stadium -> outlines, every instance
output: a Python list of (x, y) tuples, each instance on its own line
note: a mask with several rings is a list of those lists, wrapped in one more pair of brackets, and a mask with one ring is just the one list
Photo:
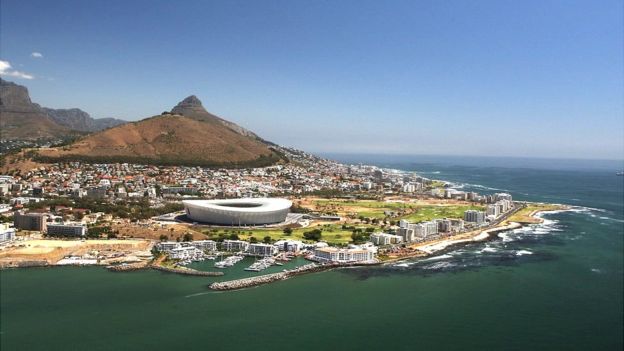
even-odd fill
[(280, 223), (285, 221), (292, 203), (291, 201), (281, 198), (242, 198), (238, 199), (214, 200), (187, 200), (183, 201), (185, 209), (186, 215), (190, 220), (207, 224), (239, 226), (246, 225), (260, 225)]

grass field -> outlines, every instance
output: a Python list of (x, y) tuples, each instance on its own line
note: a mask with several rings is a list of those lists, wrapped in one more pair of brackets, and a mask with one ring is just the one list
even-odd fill
[(531, 216), (534, 212), (539, 211), (549, 211), (562, 209), (562, 206), (558, 205), (550, 204), (530, 204), (525, 208), (520, 210), (507, 219), (506, 222), (531, 223), (539, 223), (542, 221), (539, 219)]
[[(304, 228), (293, 228), (293, 231), (291, 235), (286, 235), (283, 231), (283, 229), (260, 229), (240, 230), (236, 229), (226, 230), (208, 230), (203, 232), (213, 239), (218, 238), (220, 234), (224, 234), (228, 235), (233, 234), (237, 234), (241, 240), (249, 240), (253, 235), (259, 242), (263, 241), (264, 237), (269, 236), (274, 241), (282, 239), (289, 239), (306, 241), (303, 236), (304, 232), (316, 229), (322, 229), (322, 241), (325, 241), (331, 244), (346, 244), (351, 242), (351, 238), (352, 230), (348, 230), (342, 229), (342, 225), (334, 224), (319, 225), (321, 226), (314, 225)], [(364, 229), (375, 226), (368, 225), (357, 225), (354, 227)]]
[[(335, 213), (342, 216), (347, 216), (352, 215), (356, 217), (362, 216), (372, 218), (382, 218), (389, 217), (393, 219), (405, 219), (416, 222), (427, 221), (436, 218), (463, 218), (464, 211), (472, 209), (477, 210), (484, 210), (483, 206), (464, 204), (455, 204), (451, 203), (426, 205), (407, 202), (390, 202), (366, 200), (360, 200), (358, 201), (315, 199), (306, 207), (316, 210), (328, 213)], [(391, 217), (386, 215), (390, 212), (394, 213)]]

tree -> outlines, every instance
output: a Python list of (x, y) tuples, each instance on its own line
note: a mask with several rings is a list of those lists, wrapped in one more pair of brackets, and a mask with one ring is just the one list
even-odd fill
[(316, 241), (320, 241), (322, 237), (322, 230), (318, 229), (314, 229), (314, 230), (304, 232), (303, 235), (305, 239), (310, 240)]
[(161, 253), (157, 246), (155, 245), (154, 245), (151, 250), (152, 255), (156, 257), (157, 255), (158, 257)]
[(289, 236), (292, 235), (293, 231), (292, 228), (285, 228), (283, 231), (285, 235)]
[(239, 240), (239, 236), (235, 233), (231, 233), (233, 234), (230, 234), (228, 238), (231, 240)]
[(168, 239), (167, 235), (163, 234), (161, 236), (160, 234), (159, 240), (162, 241), (167, 241)]
[(370, 236), (370, 233), (364, 233), (361, 231), (353, 231), (351, 237), (354, 244), (361, 244), (369, 240)]
[(263, 238), (263, 242), (267, 244), (270, 244), (272, 241), (270, 236), (266, 236)]
[(252, 236), (251, 238), (250, 236), (250, 243), (256, 243), (258, 242), (257, 238), (256, 238)]
[(183, 241), (186, 242), (193, 241), (193, 235), (190, 233), (185, 233), (183, 237)]

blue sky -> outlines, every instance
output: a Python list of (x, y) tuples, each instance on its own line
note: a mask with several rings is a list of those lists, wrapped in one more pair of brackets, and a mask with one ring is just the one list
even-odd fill
[(578, 158), (624, 158), (624, 38), (622, 1), (268, 1), (47, 1), (1, 0), (0, 21), (0, 70), (5, 78), (27, 86), (35, 103), (54, 108), (79, 107), (97, 118), (110, 116), (134, 121), (171, 109), (178, 101), (191, 94), (197, 95), (209, 111), (245, 126), (269, 140), (313, 152), (527, 156)]

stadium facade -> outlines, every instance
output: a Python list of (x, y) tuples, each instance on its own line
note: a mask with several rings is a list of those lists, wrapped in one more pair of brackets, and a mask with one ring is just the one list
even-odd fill
[(192, 221), (209, 224), (238, 226), (245, 225), (257, 225), (272, 224), (284, 222), (291, 206), (292, 202), (286, 199), (280, 198), (241, 198), (237, 199), (211, 200), (187, 200), (183, 201), (187, 217)]

